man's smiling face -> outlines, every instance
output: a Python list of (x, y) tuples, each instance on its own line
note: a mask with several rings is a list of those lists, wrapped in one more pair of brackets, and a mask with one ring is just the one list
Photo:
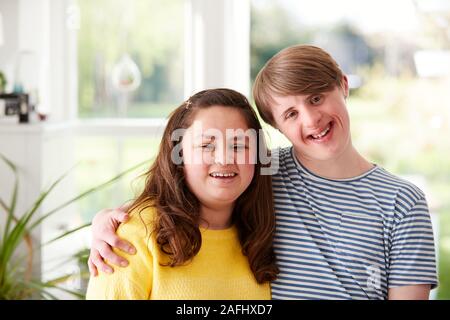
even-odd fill
[(291, 142), (295, 149), (296, 154), (300, 161), (303, 159), (324, 161), (331, 160), (340, 156), (351, 148), (350, 125), (349, 116), (347, 111), (345, 99), (348, 95), (348, 86), (346, 78), (344, 78), (341, 87), (336, 86), (332, 91), (303, 95), (272, 96), (274, 103), (271, 108), (276, 128), (280, 130)]

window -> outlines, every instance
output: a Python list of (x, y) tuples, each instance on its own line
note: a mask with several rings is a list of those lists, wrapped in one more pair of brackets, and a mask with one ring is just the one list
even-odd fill
[[(77, 168), (76, 181), (76, 189), (82, 191), (87, 190), (92, 187), (113, 178), (117, 174), (122, 172), (142, 162), (154, 159), (157, 153), (160, 141), (160, 137), (139, 137), (133, 136), (113, 139), (113, 137), (104, 136), (81, 136), (77, 138), (76, 145), (77, 162), (80, 164)], [(95, 193), (79, 201), (78, 205), (82, 221), (88, 222), (92, 220), (92, 215), (102, 209), (106, 208), (119, 206), (130, 200), (135, 198), (141, 190), (143, 180), (138, 178), (150, 167), (150, 162), (135, 170), (109, 186), (100, 192)]]
[[(348, 102), (349, 111), (352, 121), (352, 135), (354, 144), (370, 160), (401, 176), (406, 176), (424, 190), (427, 196), (434, 224), (439, 259), (440, 281), (437, 298), (446, 299), (450, 298), (450, 278), (447, 271), (450, 267), (450, 192), (450, 158), (447, 151), (450, 141), (450, 93), (448, 89), (450, 78), (450, 40), (448, 33), (450, 6), (447, 0), (427, 1), (368, 1), (346, 0), (335, 2), (324, 0), (309, 1), (303, 0), (252, 0), (251, 43), (251, 74), (253, 79), (266, 61), (282, 48), (296, 44), (315, 44), (325, 49), (333, 55), (343, 70), (349, 77), (351, 92)], [(286, 143), (275, 139), (275, 145)]]
[(184, 53), (183, 42), (184, 0), (102, 0), (96, 1), (78, 0), (80, 16), (80, 27), (78, 33), (78, 95), (79, 105), (78, 116), (83, 118), (130, 117), (155, 117), (163, 118), (183, 100), (183, 59)]

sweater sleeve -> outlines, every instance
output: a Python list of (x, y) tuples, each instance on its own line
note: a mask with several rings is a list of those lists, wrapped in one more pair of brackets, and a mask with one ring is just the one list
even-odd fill
[[(99, 270), (98, 276), (90, 278), (86, 295), (86, 299), (91, 300), (148, 300), (152, 289), (152, 278), (153, 260), (150, 243), (151, 241), (150, 234), (151, 228), (142, 218), (138, 212), (133, 212), (129, 221), (120, 225), (117, 232), (118, 236), (128, 241), (134, 245), (137, 251), (135, 255), (128, 254), (114, 248), (115, 253), (120, 255), (129, 261), (128, 267), (119, 267), (114, 265), (114, 273), (110, 274), (105, 273)], [(113, 265), (107, 261), (108, 265)]]

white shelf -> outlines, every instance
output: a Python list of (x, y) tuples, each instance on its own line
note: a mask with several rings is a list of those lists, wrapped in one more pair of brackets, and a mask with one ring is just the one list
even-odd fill
[(167, 119), (153, 118), (145, 119), (108, 119), (78, 120), (70, 122), (58, 123), (45, 122), (28, 124), (10, 123), (0, 123), (0, 135), (4, 134), (51, 133), (63, 131), (71, 131), (79, 135), (129, 135), (161, 135), (167, 123)]
[(42, 122), (40, 123), (35, 123), (31, 124), (27, 123), (0, 123), (0, 134), (13, 134), (34, 133), (42, 133), (59, 131), (68, 129), (73, 128), (74, 124), (66, 123), (48, 123)]

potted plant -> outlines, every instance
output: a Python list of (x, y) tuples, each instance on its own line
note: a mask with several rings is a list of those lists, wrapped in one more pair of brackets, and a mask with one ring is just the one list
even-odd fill
[[(62, 284), (71, 278), (73, 274), (69, 274), (45, 282), (32, 276), (32, 265), (33, 255), (47, 245), (76, 232), (90, 225), (86, 224), (65, 232), (53, 239), (43, 244), (35, 243), (31, 236), (31, 232), (48, 218), (62, 209), (94, 192), (98, 191), (116, 181), (128, 173), (149, 162), (147, 161), (140, 163), (110, 179), (80, 194), (68, 201), (58, 206), (54, 209), (39, 216), (35, 216), (43, 202), (52, 191), (64, 178), (68, 173), (64, 174), (58, 179), (46, 190), (42, 192), (27, 211), (19, 215), (15, 212), (18, 196), (18, 170), (14, 163), (0, 153), (0, 161), (5, 163), (14, 174), (15, 180), (13, 186), (11, 199), (9, 203), (0, 198), (0, 214), (6, 214), (6, 225), (0, 227), (0, 299), (29, 299), (33, 298), (56, 299), (52, 290), (60, 290), (70, 294), (77, 298), (84, 299), (84, 292), (80, 290), (73, 290), (65, 288)], [(76, 261), (84, 261), (87, 256), (87, 250), (76, 253), (73, 257)], [(25, 254), (17, 255), (17, 248), (24, 243), (27, 249)]]

